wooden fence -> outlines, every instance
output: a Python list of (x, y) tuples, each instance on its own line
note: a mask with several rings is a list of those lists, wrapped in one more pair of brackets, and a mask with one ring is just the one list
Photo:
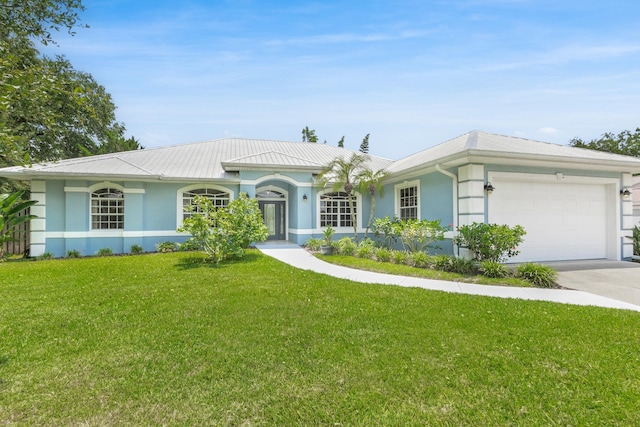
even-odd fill
[[(25, 254), (28, 252), (30, 244), (30, 226), (29, 228), (30, 220), (17, 226), (14, 230), (12, 234), (13, 241), (9, 241), (5, 243), (4, 248), (6, 254), (11, 255), (20, 255)], [(21, 216), (28, 215), (29, 211), (28, 210), (18, 215)]]

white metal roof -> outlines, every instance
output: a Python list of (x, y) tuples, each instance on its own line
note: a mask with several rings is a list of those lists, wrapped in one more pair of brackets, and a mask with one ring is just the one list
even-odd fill
[(562, 162), (566, 163), (598, 165), (625, 168), (632, 172), (640, 172), (640, 158), (631, 157), (599, 151), (543, 142), (517, 137), (507, 136), (477, 131), (472, 131), (394, 162), (387, 170), (391, 173), (399, 173), (440, 164), (451, 166), (474, 160), (485, 162), (492, 161), (499, 163), (522, 163), (528, 161), (539, 161), (541, 165), (547, 162)]
[[(201, 142), (72, 159), (34, 165), (30, 167), (19, 166), (0, 169), (0, 176), (22, 179), (54, 177), (62, 178), (168, 180), (182, 181), (225, 180), (238, 180), (235, 172), (243, 170), (287, 171), (308, 171), (316, 173), (337, 157), (349, 158), (355, 151), (323, 144), (234, 138), (227, 138)], [(477, 131), (473, 131), (396, 161), (369, 155), (369, 166), (374, 170), (385, 169), (391, 174), (410, 174), (439, 164), (445, 167), (451, 167), (469, 162), (492, 162), (496, 163), (550, 165), (558, 162), (585, 167), (640, 173), (640, 159), (626, 156)]]
[[(35, 177), (101, 177), (152, 180), (156, 179), (171, 180), (215, 180), (236, 179), (235, 175), (227, 173), (245, 169), (260, 170), (290, 170), (318, 172), (338, 156), (350, 157), (354, 151), (322, 144), (233, 138), (227, 138), (203, 142), (85, 157), (33, 165), (32, 167), (15, 167), (0, 169), (0, 175), (14, 178), (31, 179)], [(391, 160), (368, 155), (370, 167), (375, 170), (382, 169), (391, 164)]]

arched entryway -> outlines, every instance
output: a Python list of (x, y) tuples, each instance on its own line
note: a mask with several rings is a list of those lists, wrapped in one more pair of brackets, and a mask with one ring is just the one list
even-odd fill
[(267, 240), (286, 240), (287, 214), (286, 205), (287, 191), (276, 187), (270, 186), (257, 189), (256, 195), (263, 218), (268, 230), (268, 235)]

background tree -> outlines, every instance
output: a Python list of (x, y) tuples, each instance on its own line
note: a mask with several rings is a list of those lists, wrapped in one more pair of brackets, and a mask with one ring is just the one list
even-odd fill
[(354, 231), (354, 237), (357, 241), (356, 200), (354, 190), (358, 185), (360, 175), (365, 168), (366, 156), (355, 153), (353, 153), (351, 157), (347, 159), (340, 157), (333, 160), (322, 170), (318, 176), (318, 182), (323, 186), (331, 185), (332, 191), (344, 191), (350, 203), (350, 216)]
[(52, 37), (52, 31), (59, 31), (66, 28), (70, 34), (74, 34), (73, 28), (78, 26), (80, 19), (78, 13), (85, 10), (81, 0), (0, 0), (0, 38), (4, 40), (10, 37), (27, 38), (35, 38), (44, 44), (55, 43)]
[(382, 170), (373, 171), (367, 168), (362, 170), (358, 177), (359, 182), (358, 185), (358, 189), (361, 194), (369, 193), (371, 203), (370, 214), (365, 231), (364, 236), (366, 238), (374, 217), (376, 206), (376, 192), (380, 197), (384, 197), (384, 189), (381, 181), (388, 175), (386, 171)]
[(587, 142), (579, 138), (574, 138), (568, 142), (569, 144), (574, 147), (584, 148), (637, 157), (640, 157), (640, 128), (636, 128), (635, 133), (628, 130), (623, 131), (618, 134), (608, 133), (603, 134), (599, 139), (595, 139)]
[(342, 136), (340, 140), (338, 141), (337, 146), (340, 148), (344, 148), (344, 142), (345, 136)]
[(304, 142), (317, 143), (318, 141), (318, 137), (317, 137), (314, 129), (310, 129), (308, 128), (310, 127), (306, 126), (302, 130), (302, 142)]
[(370, 134), (367, 134), (363, 139), (359, 149), (359, 151), (365, 154), (368, 154), (369, 152), (369, 138)]
[(25, 191), (18, 191), (10, 194), (0, 194), (0, 262), (4, 259), (5, 255), (4, 250), (5, 243), (13, 240), (12, 233), (17, 226), (36, 217), (35, 215), (25, 215), (22, 213), (37, 202), (35, 201), (22, 201), (25, 195)]
[[(78, 71), (63, 57), (49, 58), (41, 56), (32, 40), (38, 40), (44, 44), (54, 43), (51, 32), (66, 28), (71, 35), (79, 20), (78, 12), (84, 10), (80, 0), (26, 0), (16, 1), (0, 0), (0, 167), (109, 152), (123, 148), (130, 149), (142, 148), (134, 138), (124, 139), (125, 126), (115, 120), (115, 106), (105, 88), (97, 83), (90, 74)], [(18, 186), (14, 181), (2, 180), (0, 184), (0, 191), (11, 191)]]

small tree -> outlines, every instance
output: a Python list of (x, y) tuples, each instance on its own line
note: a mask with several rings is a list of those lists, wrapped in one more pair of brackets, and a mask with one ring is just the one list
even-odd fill
[(410, 252), (422, 252), (429, 248), (438, 248), (432, 245), (436, 242), (444, 240), (444, 234), (448, 229), (442, 226), (439, 220), (422, 220), (410, 219), (405, 221), (400, 221), (397, 226), (400, 228), (399, 236), (404, 248)]
[(253, 242), (260, 242), (266, 240), (268, 234), (268, 230), (264, 222), (256, 199), (249, 199), (245, 193), (241, 193), (239, 197), (232, 202), (226, 207), (215, 207), (209, 198), (196, 196), (193, 203), (198, 211), (185, 220), (182, 227), (178, 231), (191, 233), (189, 243), (203, 250), (211, 260), (217, 264), (226, 259), (243, 257), (249, 244)]
[(37, 202), (32, 200), (26, 201), (22, 200), (27, 191), (22, 190), (10, 194), (0, 195), (0, 262), (5, 256), (4, 247), (7, 242), (15, 240), (12, 235), (13, 231), (17, 226), (37, 217), (35, 215), (23, 214), (27, 209)]
[(384, 189), (381, 181), (389, 174), (383, 170), (373, 171), (369, 169), (364, 169), (359, 175), (359, 181), (358, 186), (359, 192), (363, 194), (368, 193), (371, 201), (371, 206), (369, 219), (365, 230), (364, 237), (366, 238), (373, 221), (376, 207), (376, 193), (382, 198), (384, 195)]
[(468, 248), (473, 254), (473, 259), (480, 262), (485, 261), (489, 261), (500, 262), (514, 256), (519, 254), (518, 246), (522, 243), (524, 235), (527, 233), (522, 226), (517, 225), (512, 228), (507, 225), (503, 225), (479, 223), (472, 223), (474, 224), (458, 227), (458, 233), (453, 240), (454, 244), (459, 246)]
[(369, 150), (369, 140), (370, 134), (367, 134), (363, 139), (359, 149), (359, 151), (363, 153), (364, 154), (368, 154)]
[(365, 164), (367, 157), (361, 154), (353, 153), (351, 157), (347, 159), (339, 157), (330, 162), (318, 175), (318, 181), (322, 186), (326, 186), (330, 184), (334, 191), (344, 191), (350, 203), (350, 216), (354, 231), (354, 239), (357, 239), (357, 220), (355, 212), (356, 206), (356, 200), (354, 192), (358, 184), (360, 175), (365, 168)]

